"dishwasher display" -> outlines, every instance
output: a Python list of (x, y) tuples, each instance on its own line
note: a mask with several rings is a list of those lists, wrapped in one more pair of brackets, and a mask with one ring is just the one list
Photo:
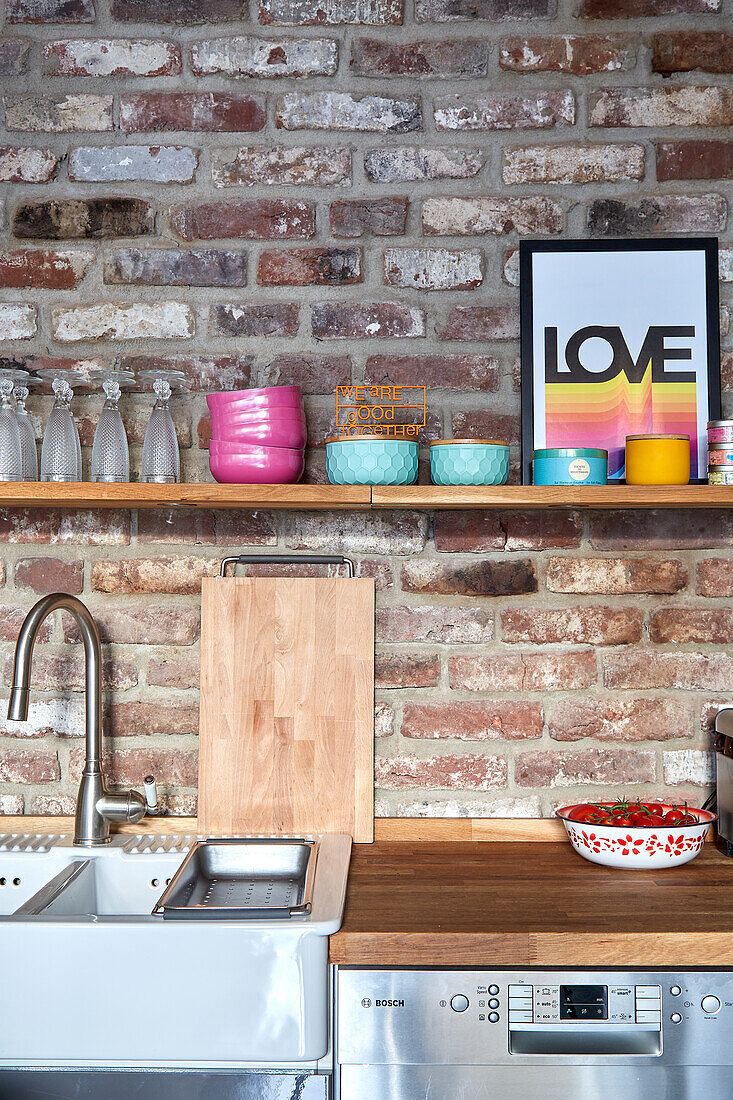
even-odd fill
[(336, 983), (336, 1053), (338, 1100), (374, 1100), (375, 1096), (405, 1100), (451, 1100), (470, 1096), (472, 1100), (606, 1100), (610, 1092), (622, 1092), (627, 1100), (667, 1100), (680, 1096), (733, 1096), (733, 1049), (727, 1039), (733, 1024), (733, 972), (533, 971), (487, 971), (464, 969), (378, 969), (338, 967)]

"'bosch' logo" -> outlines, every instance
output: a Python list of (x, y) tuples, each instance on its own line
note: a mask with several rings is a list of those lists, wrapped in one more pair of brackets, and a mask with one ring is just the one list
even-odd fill
[(404, 1000), (375, 1000), (375, 1007), (382, 1007), (391, 1008), (404, 1007), (405, 1003)]
[(370, 998), (364, 998), (361, 1002), (362, 1007), (366, 1008), (370, 1008), (372, 1004), (372, 1002)]

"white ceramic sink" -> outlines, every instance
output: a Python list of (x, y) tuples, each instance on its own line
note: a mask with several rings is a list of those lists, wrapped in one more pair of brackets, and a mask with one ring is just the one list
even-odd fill
[(74, 847), (70, 837), (0, 836), (0, 970), (6, 1003), (0, 1035), (0, 1066), (154, 1066), (168, 1067), (315, 1066), (328, 1050), (328, 936), (340, 927), (352, 840), (346, 836), (320, 836), (311, 912), (291, 919), (165, 921), (151, 912), (196, 837), (117, 836), (110, 845), (97, 849)]

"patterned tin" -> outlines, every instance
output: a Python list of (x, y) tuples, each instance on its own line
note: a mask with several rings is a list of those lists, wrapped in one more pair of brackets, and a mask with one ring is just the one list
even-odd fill
[(709, 444), (718, 443), (733, 443), (733, 420), (717, 420), (708, 422), (708, 440)]
[(708, 482), (712, 485), (733, 485), (733, 465), (721, 466), (713, 468), (709, 468), (709, 473)]
[(733, 466), (733, 443), (716, 444), (709, 444), (708, 453), (708, 461), (709, 467), (727, 466), (728, 465)]

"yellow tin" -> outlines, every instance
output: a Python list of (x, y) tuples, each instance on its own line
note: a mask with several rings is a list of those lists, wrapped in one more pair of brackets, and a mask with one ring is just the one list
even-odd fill
[(626, 436), (626, 484), (645, 485), (684, 485), (689, 483), (690, 475), (690, 439), (688, 435), (664, 434)]

